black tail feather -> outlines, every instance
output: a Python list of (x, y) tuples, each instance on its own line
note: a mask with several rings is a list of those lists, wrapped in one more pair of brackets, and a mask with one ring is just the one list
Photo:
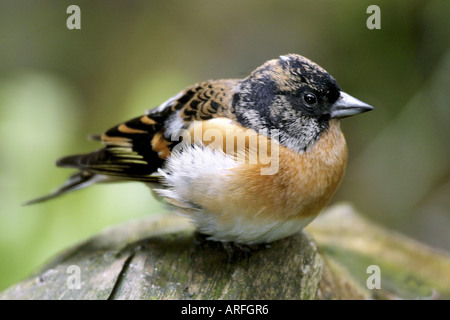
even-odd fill
[(91, 153), (72, 155), (61, 158), (55, 163), (58, 167), (78, 169), (77, 173), (73, 174), (62, 186), (56, 189), (48, 195), (28, 201), (23, 205), (29, 205), (39, 203), (59, 196), (68, 192), (83, 188), (99, 182), (113, 182), (136, 181), (147, 183), (158, 183), (160, 179), (156, 171), (164, 164), (165, 157), (159, 157), (160, 152), (170, 153), (172, 142), (166, 140), (161, 132), (162, 124), (147, 115), (135, 118), (109, 129), (104, 135), (90, 135), (90, 140), (101, 141), (104, 147)]
[(85, 171), (79, 171), (68, 178), (66, 182), (61, 186), (53, 191), (49, 194), (35, 199), (30, 200), (23, 204), (24, 206), (29, 205), (40, 203), (54, 198), (69, 192), (80, 189), (101, 181), (100, 177), (96, 174)]

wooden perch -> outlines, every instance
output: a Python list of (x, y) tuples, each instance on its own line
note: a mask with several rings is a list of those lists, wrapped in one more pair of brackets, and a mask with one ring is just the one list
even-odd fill
[[(249, 252), (241, 249), (206, 240), (197, 234), (186, 219), (172, 214), (166, 214), (133, 222), (106, 230), (97, 236), (61, 254), (43, 268), (39, 273), (1, 293), (0, 299), (343, 299), (450, 298), (450, 258), (448, 254), (434, 250), (405, 237), (384, 229), (360, 217), (350, 205), (342, 204), (328, 209), (302, 233), (270, 244), (260, 246)], [(380, 267), (381, 289), (368, 289), (365, 282), (372, 275), (366, 271), (371, 264)], [(80, 279), (79, 288), (71, 286), (72, 270), (79, 270)]]

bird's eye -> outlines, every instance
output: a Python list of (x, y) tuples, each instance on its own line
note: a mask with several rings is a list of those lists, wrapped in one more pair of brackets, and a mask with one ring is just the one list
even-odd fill
[(311, 93), (307, 93), (303, 95), (303, 99), (307, 104), (312, 105), (316, 103), (317, 101), (317, 99), (315, 95)]

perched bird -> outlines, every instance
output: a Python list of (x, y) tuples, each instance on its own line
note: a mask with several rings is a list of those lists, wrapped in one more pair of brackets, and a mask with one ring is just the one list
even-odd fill
[(65, 157), (57, 161), (57, 166), (78, 169), (64, 184), (47, 196), (30, 201), (28, 204), (37, 203), (100, 182), (140, 181), (149, 185), (156, 195), (175, 207), (178, 212), (191, 218), (200, 233), (206, 234), (213, 240), (248, 245), (271, 242), (297, 233), (316, 217), (332, 198), (344, 175), (347, 156), (346, 142), (340, 128), (340, 119), (372, 110), (371, 106), (343, 92), (333, 77), (317, 64), (300, 55), (288, 54), (266, 62), (243, 79), (212, 80), (199, 83), (187, 88), (146, 114), (115, 126), (95, 138), (103, 143), (104, 147), (91, 153)]

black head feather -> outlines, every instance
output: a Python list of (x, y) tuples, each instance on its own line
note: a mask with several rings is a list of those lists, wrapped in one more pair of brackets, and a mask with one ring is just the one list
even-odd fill
[(317, 64), (299, 55), (290, 54), (267, 62), (241, 81), (240, 86), (233, 100), (233, 107), (237, 116), (237, 120), (243, 125), (259, 131), (269, 129), (269, 133), (279, 133), (280, 142), (299, 151), (307, 149), (328, 127), (332, 105), (339, 98), (341, 89), (333, 77)]

